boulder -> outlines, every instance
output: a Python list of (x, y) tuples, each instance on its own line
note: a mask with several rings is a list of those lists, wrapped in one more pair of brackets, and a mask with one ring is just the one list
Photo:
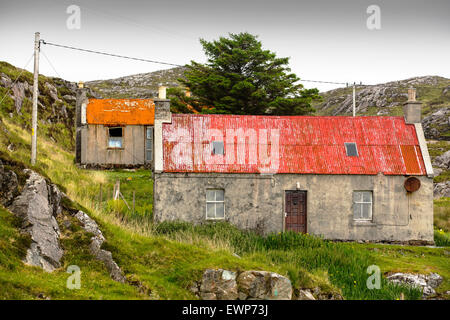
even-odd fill
[(239, 290), (239, 299), (243, 300), (247, 299), (268, 300), (291, 300), (292, 296), (292, 289), (291, 280), (276, 273), (264, 271), (246, 271), (241, 273), (237, 279), (237, 282)]
[(236, 273), (227, 270), (219, 269), (208, 269), (204, 272), (200, 286), (199, 293), (201, 299), (206, 300), (236, 300), (238, 297), (238, 293), (236, 279)]
[(61, 266), (60, 262), (63, 252), (59, 242), (59, 237), (60, 231), (54, 215), (55, 208), (51, 201), (52, 197), (49, 191), (50, 188), (45, 179), (34, 171), (26, 170), (29, 176), (20, 195), (16, 197), (8, 208), (9, 210), (22, 219), (22, 230), (28, 233), (31, 237), (32, 243), (26, 254), (25, 263), (35, 266), (41, 267), (45, 270), (50, 272)]
[(387, 277), (387, 280), (393, 283), (398, 284), (404, 284), (421, 289), (423, 293), (423, 298), (436, 294), (435, 289), (442, 283), (443, 279), (439, 274), (432, 273), (430, 275), (418, 274), (400, 273), (396, 273)]

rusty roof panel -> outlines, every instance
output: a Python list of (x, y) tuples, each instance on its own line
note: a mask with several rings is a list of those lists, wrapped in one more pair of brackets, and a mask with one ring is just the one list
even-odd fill
[(153, 100), (149, 99), (89, 99), (89, 100), (86, 110), (86, 118), (88, 124), (119, 125), (154, 125), (154, 118), (155, 106)]
[[(363, 117), (259, 116), (211, 115), (189, 115), (173, 114), (172, 124), (163, 124), (164, 172), (186, 172), (263, 173), (267, 170), (271, 173), (354, 174), (376, 174), (380, 172), (389, 175), (425, 175), (426, 173), (414, 126), (405, 123), (403, 117)], [(225, 155), (212, 155), (211, 141), (224, 141)], [(359, 156), (351, 157), (346, 155), (344, 142), (356, 142)]]

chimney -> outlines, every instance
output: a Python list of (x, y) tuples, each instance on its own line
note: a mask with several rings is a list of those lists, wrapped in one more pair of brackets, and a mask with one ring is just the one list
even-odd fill
[(413, 88), (409, 88), (408, 91), (408, 101), (404, 103), (403, 108), (404, 115), (405, 121), (408, 124), (421, 123), (421, 121), (422, 103), (417, 101), (416, 100), (416, 90)]
[(166, 87), (161, 85), (158, 89), (158, 98), (154, 98), (155, 108), (155, 120), (160, 120), (164, 121), (166, 120), (170, 121), (171, 119), (170, 106), (170, 99), (167, 99), (166, 94)]
[(83, 81), (79, 81), (78, 83), (78, 87), (79, 89), (83, 89), (84, 87), (84, 82)]
[(171, 123), (172, 119), (172, 115), (170, 109), (170, 99), (166, 99), (166, 87), (160, 86), (158, 89), (158, 98), (154, 99), (155, 108), (154, 129), (154, 173), (163, 172), (163, 134), (162, 127), (164, 123)]

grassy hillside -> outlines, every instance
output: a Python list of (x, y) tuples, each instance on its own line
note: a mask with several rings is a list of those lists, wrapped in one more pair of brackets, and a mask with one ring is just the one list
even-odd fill
[[(107, 239), (104, 248), (111, 251), (114, 258), (126, 274), (129, 284), (119, 284), (112, 281), (104, 267), (93, 259), (86, 250), (89, 237), (73, 223), (71, 229), (62, 228), (64, 235), (63, 245), (66, 252), (63, 267), (55, 273), (48, 274), (37, 269), (25, 266), (21, 262), (27, 242), (16, 230), (15, 222), (10, 213), (1, 208), (0, 230), (1, 234), (0, 282), (5, 290), (0, 290), (0, 298), (43, 298), (59, 299), (72, 298), (106, 299), (115, 298), (180, 299), (195, 298), (188, 288), (195, 281), (199, 280), (205, 268), (224, 268), (234, 270), (246, 270), (255, 269), (273, 271), (288, 276), (297, 288), (310, 288), (319, 287), (324, 292), (340, 293), (347, 299), (399, 299), (402, 291), (407, 299), (417, 299), (420, 295), (419, 291), (390, 285), (383, 281), (382, 290), (367, 290), (365, 283), (367, 278), (366, 269), (371, 264), (378, 264), (384, 273), (395, 271), (437, 272), (445, 278), (444, 284), (437, 290), (441, 293), (449, 289), (448, 248), (430, 248), (356, 244), (352, 243), (332, 243), (309, 235), (293, 234), (275, 234), (268, 237), (260, 237), (253, 233), (240, 231), (226, 224), (209, 224), (195, 227), (184, 223), (167, 223), (156, 226), (151, 223), (151, 205), (152, 185), (149, 173), (145, 171), (95, 171), (78, 169), (73, 163), (73, 155), (51, 141), (39, 138), (38, 164), (33, 168), (44, 174), (60, 186), (75, 203), (96, 219)], [(9, 136), (0, 135), (1, 158), (13, 159), (29, 167), (29, 133), (6, 118), (0, 125), (0, 130), (7, 130)], [(113, 207), (107, 191), (117, 179), (121, 179), (121, 189), (129, 204), (132, 191), (136, 191), (136, 208), (134, 216), (127, 207)], [(64, 287), (68, 276), (64, 269), (73, 264), (80, 266), (82, 273), (82, 290), (69, 290)], [(8, 141), (14, 141), (18, 148), (13, 152), (5, 151)], [(104, 191), (100, 202), (100, 184)]]

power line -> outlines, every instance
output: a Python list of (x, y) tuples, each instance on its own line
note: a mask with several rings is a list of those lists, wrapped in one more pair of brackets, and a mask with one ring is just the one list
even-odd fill
[[(28, 65), (32, 59), (34, 55), (34, 52), (30, 57), (24, 68), (23, 68), (10, 87), (12, 89), (13, 87), (16, 83), (25, 70), (25, 69)], [(0, 105), (2, 103), (8, 93), (8, 91), (7, 89), (4, 95), (0, 101)]]
[(120, 55), (109, 53), (98, 51), (86, 49), (63, 45), (47, 42), (45, 40), (41, 40), (42, 44), (58, 47), (74, 50), (92, 53), (109, 56), (127, 59), (146, 62), (159, 64), (166, 65), (174, 66), (178, 67), (182, 67), (183, 65), (176, 64), (165, 62), (159, 61), (140, 58), (133, 57)]
[(301, 82), (312, 82), (319, 83), (336, 84), (341, 84), (346, 85), (349, 83), (337, 82), (326, 81), (314, 80), (298, 80)]

